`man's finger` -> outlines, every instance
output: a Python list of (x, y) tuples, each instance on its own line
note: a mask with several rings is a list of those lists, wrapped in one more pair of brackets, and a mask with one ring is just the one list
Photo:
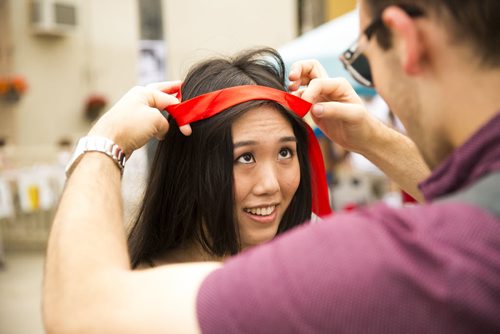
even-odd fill
[(312, 59), (313, 60), (307, 60), (299, 61), (293, 64), (290, 72), (289, 77), (290, 83), (288, 87), (290, 91), (294, 91), (298, 90), (300, 86), (308, 85), (313, 79), (323, 78), (327, 78), (328, 76), (326, 71), (320, 63), (316, 60)]
[(149, 93), (149, 105), (156, 108), (160, 110), (164, 110), (167, 106), (180, 103), (179, 102), (179, 100), (175, 97), (169, 94), (167, 94), (159, 90), (154, 89), (150, 88), (147, 88)]
[(292, 92), (296, 91), (300, 88), (301, 84), (301, 82), (300, 81), (297, 81), (289, 83), (288, 88), (289, 91)]
[(167, 119), (163, 116), (157, 108), (152, 107), (149, 109), (151, 113), (153, 113), (155, 119), (154, 123), (155, 129), (154, 137), (158, 139), (159, 140), (163, 140), (169, 128), (169, 123)]
[(363, 103), (347, 80), (343, 78), (339, 77), (338, 78), (318, 79), (312, 80), (302, 95), (303, 99), (312, 103), (331, 101), (335, 101), (353, 103)]
[(335, 122), (346, 122), (346, 124), (354, 124), (367, 117), (366, 110), (364, 105), (341, 102), (322, 102), (314, 105), (311, 109), (311, 115), (313, 120), (324, 132), (328, 134), (328, 124), (331, 124)]
[(327, 78), (328, 74), (320, 62), (314, 59), (295, 62), (292, 66), (289, 75), (289, 79), (291, 82), (290, 87), (289, 85), (290, 90), (296, 90), (302, 85), (307, 85), (311, 80), (319, 78)]
[(295, 91), (299, 89), (301, 85), (307, 85), (310, 79), (306, 78), (302, 78), (307, 74), (307, 67), (308, 67), (306, 63), (308, 61), (300, 61), (293, 64), (289, 73), (289, 79), (290, 83), (287, 88), (291, 91)]
[[(169, 89), (174, 89), (171, 87), (178, 87), (182, 84), (181, 80), (176, 82), (172, 82), (152, 84), (148, 85), (147, 87), (152, 95), (154, 101), (152, 106), (157, 108), (163, 110), (170, 105), (179, 103), (179, 100), (175, 97), (171, 95), (165, 93), (165, 87), (169, 87)], [(191, 125), (187, 124), (180, 127), (179, 128), (182, 133), (186, 136), (192, 135)], [(161, 89), (159, 90), (155, 88)]]
[(302, 94), (304, 93), (305, 89), (299, 89), (299, 90), (292, 92), (291, 93), (291, 94), (296, 96), (300, 98), (302, 98)]
[(295, 81), (300, 79), (301, 73), (300, 65), (296, 63), (293, 63), (291, 67), (288, 78), (289, 78), (290, 81)]
[(152, 89), (158, 90), (168, 94), (173, 94), (179, 91), (182, 84), (182, 81), (178, 80), (179, 81), (174, 81), (160, 82), (148, 84), (146, 87)]
[(179, 128), (182, 134), (186, 136), (190, 136), (192, 133), (192, 129), (190, 125), (188, 124), (184, 125), (179, 127)]
[(302, 69), (302, 73), (301, 77), (310, 79), (327, 78), (328, 76), (326, 71), (319, 61), (315, 59), (310, 59), (312, 60), (303, 61), (301, 65)]

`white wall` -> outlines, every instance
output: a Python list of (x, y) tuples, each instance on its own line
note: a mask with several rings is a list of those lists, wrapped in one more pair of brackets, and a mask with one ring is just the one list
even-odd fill
[(165, 34), (168, 45), (168, 78), (177, 79), (184, 77), (191, 65), (204, 58), (220, 54), (230, 55), (245, 48), (260, 46), (268, 46), (276, 48), (296, 37), (298, 16), (296, 0), (171, 0), (163, 0)]
[[(30, 32), (28, 0), (1, 0), (8, 3), (9, 32), (0, 31), (0, 37), (7, 34), (12, 44), (12, 53), (9, 58), (8, 73), (24, 75), (29, 85), (28, 91), (18, 103), (9, 105), (0, 104), (0, 136), (7, 137), (12, 148), (14, 164), (19, 166), (42, 162), (47, 163), (55, 160), (56, 144), (62, 137), (70, 137), (74, 141), (88, 131), (90, 124), (83, 119), (83, 104), (90, 93), (99, 93), (105, 95), (111, 105), (131, 87), (137, 83), (138, 65), (139, 20), (137, 0), (57, 0), (75, 3), (78, 8), (78, 27), (65, 37), (53, 38), (35, 36)], [(182, 78), (192, 64), (206, 57), (221, 54), (228, 55), (248, 47), (263, 46), (278, 47), (293, 39), (297, 32), (297, 0), (163, 0), (163, 18), (167, 51), (167, 78), (172, 79)]]
[[(137, 8), (135, 0), (75, 0), (78, 10), (78, 27), (65, 37), (40, 37), (30, 33), (28, 1), (11, 0), (9, 4), (10, 10), (10, 31), (13, 48), (11, 71), (26, 77), (29, 87), (28, 91), (19, 102), (0, 113), (2, 123), (11, 123), (0, 128), (8, 138), (10, 144), (16, 145), (16, 164), (24, 165), (42, 161), (47, 163), (53, 158), (57, 141), (62, 137), (77, 138), (88, 131), (90, 124), (83, 119), (83, 104), (90, 93), (99, 93), (105, 95), (112, 104), (130, 87), (136, 83), (137, 73), (137, 49), (138, 37)], [(3, 116), (3, 112), (10, 112), (9, 116)]]

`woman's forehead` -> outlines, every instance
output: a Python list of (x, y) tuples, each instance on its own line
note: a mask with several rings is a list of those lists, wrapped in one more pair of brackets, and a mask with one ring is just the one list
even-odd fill
[(284, 136), (290, 137), (294, 135), (293, 129), (290, 122), (281, 112), (270, 106), (261, 106), (250, 110), (234, 121), (232, 125), (232, 136), (234, 142), (245, 140), (264, 141), (282, 138)]

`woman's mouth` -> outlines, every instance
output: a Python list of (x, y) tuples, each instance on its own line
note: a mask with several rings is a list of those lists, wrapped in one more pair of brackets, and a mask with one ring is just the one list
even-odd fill
[(276, 217), (277, 209), (276, 211), (277, 205), (268, 205), (268, 206), (245, 208), (243, 209), (251, 219), (260, 223), (268, 223), (274, 221)]
[(276, 208), (276, 205), (273, 205), (269, 206), (260, 207), (252, 208), (245, 208), (244, 210), (248, 213), (255, 215), (262, 216), (267, 216), (272, 214)]

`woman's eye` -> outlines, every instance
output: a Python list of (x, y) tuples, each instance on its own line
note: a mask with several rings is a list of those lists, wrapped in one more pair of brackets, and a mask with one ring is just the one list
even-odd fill
[(253, 155), (249, 153), (246, 153), (242, 155), (237, 159), (237, 162), (245, 164), (247, 164), (255, 162)]
[(278, 159), (281, 160), (291, 158), (293, 155), (291, 150), (287, 148), (282, 148), (279, 152), (279, 154)]

